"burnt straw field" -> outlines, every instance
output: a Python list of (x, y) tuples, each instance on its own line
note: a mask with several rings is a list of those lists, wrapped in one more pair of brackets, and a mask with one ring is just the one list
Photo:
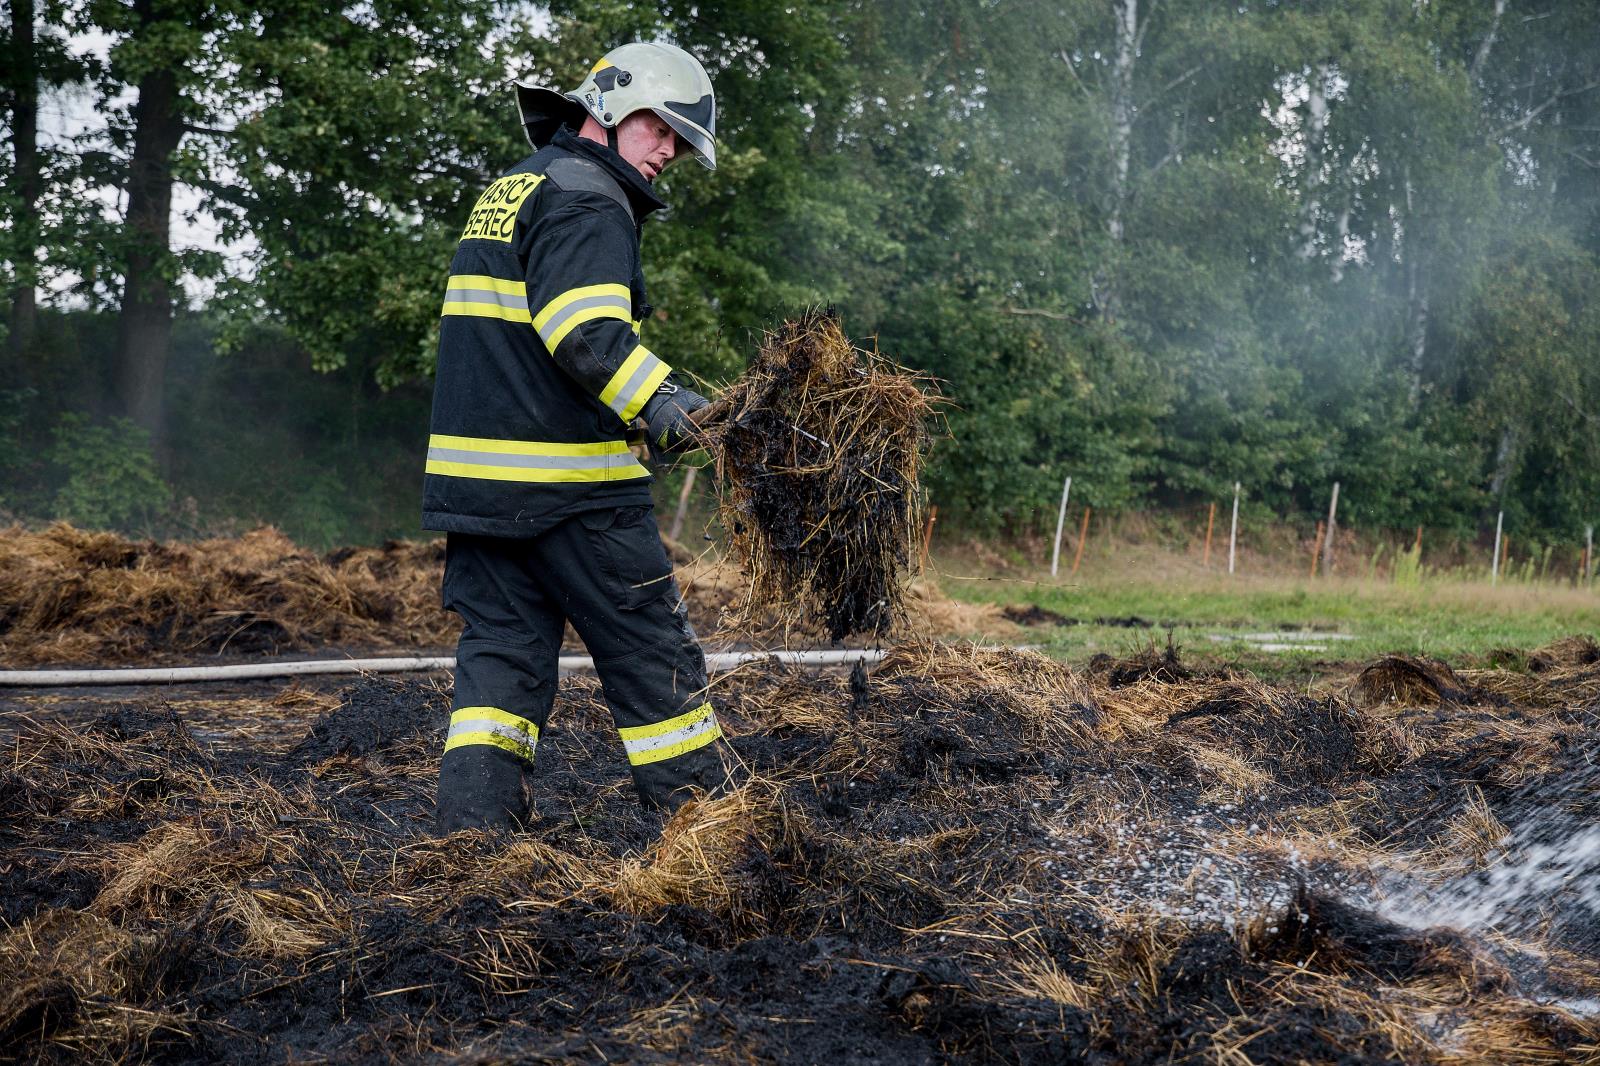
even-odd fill
[(0, 1059), (52, 1062), (925, 1062), (946, 1059), (1067, 1063), (1547, 1063), (1600, 1061), (1600, 773), (1600, 647), (1576, 637), (1480, 671), (1413, 659), (1382, 659), (1308, 690), (1271, 687), (1245, 674), (1201, 672), (1165, 651), (1073, 669), (1031, 653), (931, 642), (901, 645), (874, 669), (823, 677), (760, 664), (717, 678), (713, 695), (745, 775), (734, 793), (688, 805), (664, 823), (635, 806), (622, 753), (594, 680), (568, 678), (529, 780), (536, 819), (515, 837), (430, 836), (432, 788), (450, 701), (447, 676), (161, 690), (19, 693), (7, 698), (0, 794)]

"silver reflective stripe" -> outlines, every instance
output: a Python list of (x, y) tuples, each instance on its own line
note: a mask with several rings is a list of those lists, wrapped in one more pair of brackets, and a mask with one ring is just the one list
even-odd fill
[(446, 302), (477, 303), (495, 305), (505, 308), (525, 311), (529, 308), (526, 295), (514, 295), (483, 289), (450, 287), (446, 294)]
[(593, 308), (608, 307), (617, 309), (620, 313), (618, 317), (625, 321), (631, 322), (631, 300), (611, 295), (597, 295), (576, 300), (566, 306), (543, 325), (539, 331), (542, 339), (549, 345), (552, 337), (561, 336), (563, 324), (579, 312)]
[(467, 720), (452, 720), (447, 736), (446, 741), (467, 733), (489, 733), (525, 744), (530, 748), (536, 745), (537, 739), (536, 735), (505, 723), (490, 719), (469, 719)]
[(477, 465), (486, 465), (538, 469), (605, 469), (615, 466), (632, 464), (634, 460), (630, 452), (595, 455), (547, 456), (455, 449), (433, 446), (428, 449), (428, 459)]
[(648, 354), (640, 366), (624, 385), (609, 406), (621, 417), (625, 411), (634, 401), (636, 394), (653, 372), (663, 364), (654, 354)]
[(624, 739), (624, 746), (630, 757), (685, 743), (704, 734), (716, 731), (719, 727), (715, 714), (707, 714), (704, 718), (680, 729), (657, 736), (635, 740)]

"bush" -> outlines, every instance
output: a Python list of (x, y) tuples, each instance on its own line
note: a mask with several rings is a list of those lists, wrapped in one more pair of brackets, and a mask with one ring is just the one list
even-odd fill
[(49, 458), (58, 480), (53, 502), (54, 516), (84, 528), (148, 529), (159, 513), (169, 505), (172, 492), (160, 475), (148, 433), (125, 417), (96, 422), (80, 414), (64, 414), (53, 430)]

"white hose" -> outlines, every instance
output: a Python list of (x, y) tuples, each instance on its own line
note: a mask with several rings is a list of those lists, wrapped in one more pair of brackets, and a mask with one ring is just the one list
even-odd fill
[[(0, 671), (0, 687), (41, 687), (87, 685), (160, 684), (228, 680), (240, 680), (322, 674), (383, 673), (454, 669), (456, 659), (452, 656), (268, 662), (198, 667)], [(745, 663), (765, 661), (808, 666), (847, 665), (860, 661), (872, 665), (884, 658), (882, 650), (851, 649), (812, 651), (732, 652), (706, 655), (708, 670), (723, 671)], [(559, 667), (562, 672), (594, 669), (590, 656), (560, 656)]]

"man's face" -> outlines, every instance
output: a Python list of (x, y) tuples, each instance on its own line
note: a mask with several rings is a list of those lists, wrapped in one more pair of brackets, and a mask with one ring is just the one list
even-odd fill
[(635, 167), (647, 181), (653, 182), (678, 153), (682, 144), (670, 126), (651, 110), (642, 110), (628, 116), (617, 126), (617, 141), (618, 151), (626, 161)]

